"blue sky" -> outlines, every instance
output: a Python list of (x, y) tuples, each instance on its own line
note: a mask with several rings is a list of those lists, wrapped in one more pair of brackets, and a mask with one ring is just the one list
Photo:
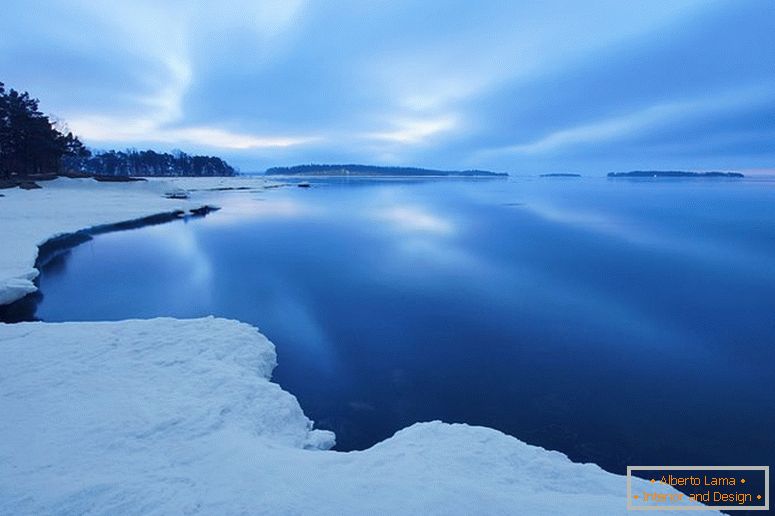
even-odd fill
[(0, 81), (40, 97), (42, 109), (64, 120), (90, 147), (176, 149), (223, 156), (246, 172), (273, 166), (313, 162), (348, 162), (454, 168), (480, 168), (518, 173), (573, 171), (585, 173), (648, 168), (746, 170), (775, 168), (775, 0), (695, 1), (688, 0), (495, 2), (449, 1), (176, 1), (9, 1), (4, 2), (0, 19)]

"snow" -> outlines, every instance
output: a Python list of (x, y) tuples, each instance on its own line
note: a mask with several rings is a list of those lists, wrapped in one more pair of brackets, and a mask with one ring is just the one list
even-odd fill
[(132, 220), (158, 214), (191, 209), (206, 203), (206, 196), (200, 195), (188, 200), (167, 199), (163, 194), (180, 189), (195, 189), (204, 190), (228, 186), (259, 188), (269, 183), (261, 177), (235, 178), (187, 178), (153, 179), (143, 182), (119, 183), (102, 183), (89, 179), (75, 179), (61, 178), (40, 183), (43, 188), (35, 190), (7, 189), (0, 191), (0, 234), (2, 238), (0, 249), (0, 305), (15, 301), (36, 290), (33, 281), (39, 273), (34, 267), (39, 245), (51, 238), (96, 226)]
[[(276, 361), (273, 345), (251, 325), (223, 319), (208, 318), (191, 320), (160, 319), (94, 323), (42, 323), (0, 324), (0, 477), (0, 514), (242, 514), (625, 514), (626, 478), (605, 472), (595, 465), (573, 463), (562, 454), (534, 447), (492, 429), (435, 422), (414, 425), (367, 450), (347, 453), (321, 450), (333, 445), (332, 433), (313, 429), (294, 397), (269, 380)], [(634, 489), (649, 488), (645, 481), (637, 481)]]
[[(256, 329), (241, 322), (212, 318), (189, 320), (162, 319), (93, 323), (0, 323), (0, 514), (516, 514), (626, 514), (626, 480), (590, 464), (575, 464), (562, 454), (534, 447), (492, 429), (436, 422), (415, 424), (367, 450), (347, 453), (331, 451), (333, 433), (314, 429), (295, 397), (270, 380), (276, 360), (274, 346)], [(210, 189), (236, 187), (263, 188), (264, 178), (188, 179), (133, 183), (99, 183), (84, 179), (61, 179), (43, 183), (43, 190), (3, 190), (0, 199), (0, 305), (34, 290), (36, 247), (50, 238), (87, 228), (197, 207), (212, 199)], [(163, 195), (177, 187), (193, 192), (189, 200), (169, 200)], [(637, 479), (632, 489), (648, 489), (650, 485)]]

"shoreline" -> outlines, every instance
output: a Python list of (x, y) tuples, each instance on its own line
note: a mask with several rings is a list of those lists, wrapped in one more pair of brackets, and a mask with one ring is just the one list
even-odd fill
[[(235, 498), (253, 508), (261, 506), (280, 511), (304, 502), (308, 511), (322, 513), (342, 506), (355, 490), (368, 492), (383, 491), (382, 500), (393, 500), (384, 510), (409, 512), (424, 507), (445, 507), (453, 513), (477, 508), (484, 500), (502, 512), (516, 507), (548, 510), (556, 497), (565, 501), (569, 513), (605, 510), (625, 514), (625, 476), (607, 472), (597, 465), (575, 463), (559, 452), (546, 450), (489, 428), (437, 422), (414, 424), (366, 450), (351, 452), (323, 451), (333, 445), (333, 433), (313, 429), (295, 398), (270, 379), (276, 360), (274, 346), (251, 325), (211, 317), (204, 319), (159, 319), (93, 323), (30, 323), (0, 324), (0, 349), (14, 384), (0, 383), (1, 394), (20, 397), (16, 406), (0, 395), (9, 422), (0, 431), (9, 448), (0, 447), (0, 479), (0, 506), (13, 512), (61, 510), (63, 501), (87, 497), (91, 506), (107, 509), (110, 497), (126, 496), (136, 504), (145, 503), (146, 489), (127, 494), (126, 479), (142, 478), (148, 463), (162, 464), (156, 474), (190, 479), (150, 495), (169, 512), (183, 512), (193, 500), (217, 512), (218, 503)], [(182, 208), (112, 223), (97, 223), (71, 232), (56, 232), (36, 248), (35, 266), (98, 234), (169, 222), (182, 217), (195, 203), (188, 198)], [(25, 407), (34, 407), (57, 437), (50, 452), (59, 469), (19, 476), (19, 460), (16, 430), (35, 433), (38, 421), (25, 419)], [(203, 499), (196, 484), (208, 485), (209, 477), (201, 472), (222, 467), (240, 477), (247, 473), (241, 488), (219, 485), (211, 487), (211, 498)], [(111, 410), (112, 404), (133, 400), (139, 395), (148, 399), (141, 407), (154, 413), (129, 424)], [(56, 483), (75, 475), (82, 484), (48, 499), (38, 474)], [(290, 489), (291, 499), (273, 498), (265, 493), (277, 486), (278, 478), (306, 478)], [(195, 465), (183, 470), (166, 463), (168, 451), (190, 446), (185, 457)], [(191, 398), (167, 398), (165, 392), (195, 392), (201, 382), (215, 382), (218, 391), (205, 390)], [(98, 390), (95, 401), (80, 386), (100, 386), (104, 381), (101, 370), (111, 367), (110, 390)], [(124, 480), (110, 465), (116, 458), (137, 465)], [(70, 403), (85, 404), (84, 421), (69, 421)], [(377, 509), (364, 500), (352, 512)], [(216, 419), (204, 426), (192, 413)], [(156, 415), (155, 399), (169, 404)], [(32, 448), (52, 446), (45, 440), (33, 441)], [(97, 487), (106, 485), (108, 500), (100, 497)], [(88, 437), (95, 429), (105, 433), (98, 440)], [(67, 208), (78, 211), (88, 204), (81, 201)], [(141, 437), (145, 444), (139, 452), (133, 443)], [(266, 488), (251, 495), (255, 482)], [(236, 365), (234, 370), (221, 371), (226, 363)], [(159, 199), (147, 197), (149, 210)], [(506, 484), (514, 486), (510, 493), (500, 489)], [(257, 461), (269, 470), (251, 467)], [(243, 406), (243, 399), (260, 400)], [(241, 428), (236, 437), (230, 424)], [(389, 496), (402, 491), (402, 500)], [(186, 444), (193, 434), (197, 444)], [(179, 365), (197, 364), (193, 370)], [(133, 430), (123, 438), (128, 424)]]
[[(59, 239), (77, 238), (109, 231), (131, 229), (149, 224), (161, 223), (185, 216), (198, 216), (213, 210), (213, 196), (206, 192), (224, 185), (224, 178), (186, 178), (153, 179), (139, 182), (100, 182), (84, 178), (59, 178), (45, 182), (45, 187), (32, 190), (8, 189), (0, 199), (0, 234), (9, 235), (7, 241), (14, 249), (0, 250), (0, 306), (8, 305), (37, 290), (33, 282), (38, 275), (36, 267), (39, 250), (54, 246)], [(272, 183), (262, 178), (241, 178), (236, 182), (257, 189), (263, 189)], [(193, 199), (188, 194), (193, 183), (202, 190)]]
[(309, 179), (319, 179), (332, 178), (341, 179), (345, 178), (354, 179), (472, 179), (476, 180), (483, 179), (490, 179), (507, 180), (511, 176), (494, 175), (490, 176), (486, 175), (474, 175), (470, 176), (460, 175), (394, 175), (338, 174), (296, 174), (286, 175), (276, 174), (266, 176), (255, 174), (256, 177), (276, 178), (285, 180), (294, 178)]
[(141, 217), (129, 220), (87, 227), (76, 231), (54, 236), (38, 245), (38, 250), (34, 268), (38, 273), (32, 281), (35, 289), (22, 297), (8, 303), (0, 304), (0, 323), (15, 323), (35, 321), (35, 310), (40, 294), (38, 281), (40, 269), (53, 260), (67, 253), (76, 247), (91, 240), (95, 236), (114, 232), (125, 231), (182, 220), (202, 218), (212, 211), (219, 209), (208, 204), (195, 208), (189, 208), (187, 212), (180, 209)]

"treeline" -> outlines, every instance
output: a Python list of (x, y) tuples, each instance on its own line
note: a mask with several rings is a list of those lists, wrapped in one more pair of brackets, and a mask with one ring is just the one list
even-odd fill
[(4, 83), (0, 82), (0, 178), (7, 178), (13, 175), (33, 175), (59, 173), (62, 169), (62, 161), (63, 157), (86, 158), (91, 154), (75, 136), (67, 130), (59, 130), (49, 118), (38, 110), (39, 101), (25, 92), (19, 92), (13, 89), (6, 91)]
[(236, 170), (220, 158), (209, 156), (192, 156), (180, 151), (172, 153), (159, 153), (151, 150), (139, 151), (132, 149), (124, 151), (117, 151), (97, 152), (88, 157), (68, 156), (63, 161), (66, 170), (96, 175), (123, 176), (233, 176), (237, 174)]
[(237, 174), (236, 170), (219, 157), (203, 156), (191, 156), (179, 151), (172, 153), (158, 153), (151, 150), (139, 151), (132, 149), (121, 151), (92, 152), (71, 132), (39, 111), (39, 101), (28, 94), (11, 89), (6, 91), (5, 85), (0, 81), (0, 179), (68, 173), (82, 173), (105, 176), (232, 176)]
[(266, 170), (265, 174), (272, 175), (332, 176), (346, 176), (350, 175), (361, 176), (464, 176), (468, 177), (485, 176), (505, 176), (509, 174), (479, 170), (471, 170), (453, 171), (428, 169), (413, 167), (380, 166), (352, 164), (309, 164), (286, 167), (274, 167)]
[(682, 171), (632, 171), (628, 172), (611, 172), (606, 175), (613, 178), (622, 177), (651, 178), (652, 177), (667, 177), (671, 178), (680, 177), (721, 178), (741, 178), (745, 177), (742, 173), (736, 172), (724, 172), (714, 171), (704, 172)]

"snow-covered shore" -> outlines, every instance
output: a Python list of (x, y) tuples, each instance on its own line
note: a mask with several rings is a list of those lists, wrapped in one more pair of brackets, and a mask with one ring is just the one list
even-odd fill
[[(435, 422), (414, 425), (363, 452), (332, 452), (333, 434), (313, 429), (295, 398), (270, 381), (276, 358), (274, 346), (253, 327), (235, 321), (209, 318), (192, 320), (161, 319), (97, 323), (0, 323), (0, 514), (467, 514), (626, 514), (626, 478), (605, 472), (595, 465), (573, 463), (562, 454), (531, 446), (491, 429)], [(88, 180), (57, 180), (33, 191), (3, 190), (0, 199), (0, 231), (6, 244), (0, 247), (0, 304), (32, 290), (37, 246), (50, 238), (94, 226), (116, 223), (200, 205), (204, 199), (170, 200), (162, 195), (171, 185), (162, 182), (101, 184)], [(195, 181), (184, 186), (203, 190), (224, 187)], [(648, 489), (650, 484), (636, 480), (633, 490)]]
[(0, 248), (0, 305), (11, 303), (36, 290), (33, 282), (39, 273), (34, 267), (38, 252), (38, 246), (55, 237), (94, 227), (129, 221), (151, 216), (200, 207), (206, 200), (167, 199), (165, 193), (194, 188), (201, 190), (230, 187), (257, 188), (268, 183), (260, 177), (234, 178), (176, 178), (124, 183), (102, 183), (89, 179), (75, 179), (61, 178), (40, 183), (44, 187), (36, 190), (6, 189), (0, 191), (0, 234), (4, 243)]
[[(0, 326), (0, 410), (0, 514), (435, 514), (625, 514), (625, 479), (590, 464), (575, 464), (561, 454), (534, 447), (492, 429), (434, 422), (415, 425), (363, 452), (319, 451), (332, 445), (331, 433), (314, 430), (294, 397), (269, 380), (275, 363), (274, 346), (253, 327), (235, 321), (209, 318), (193, 320), (163, 319), (97, 323), (25, 323)], [(649, 487), (641, 480), (634, 489)]]

